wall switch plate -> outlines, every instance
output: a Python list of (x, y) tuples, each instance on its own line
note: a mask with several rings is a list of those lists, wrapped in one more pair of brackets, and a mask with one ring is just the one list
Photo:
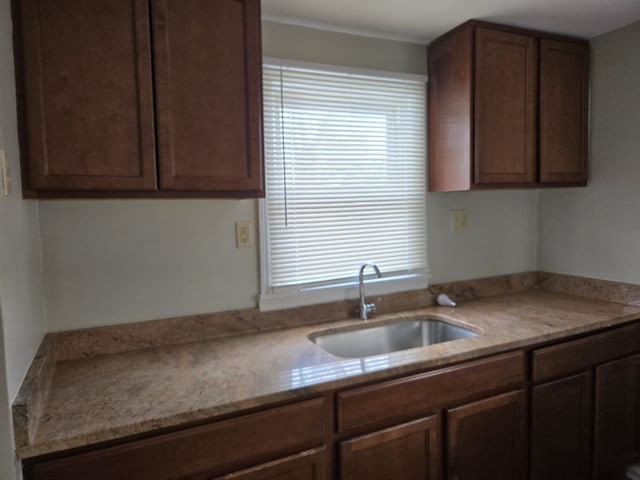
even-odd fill
[(0, 170), (2, 195), (7, 198), (11, 192), (11, 187), (9, 167), (6, 156), (5, 150), (1, 148), (0, 153)]
[(235, 223), (236, 229), (236, 248), (249, 248), (253, 246), (252, 225), (250, 221), (240, 221)]
[(451, 211), (451, 226), (452, 232), (465, 232), (469, 231), (469, 209), (457, 209)]

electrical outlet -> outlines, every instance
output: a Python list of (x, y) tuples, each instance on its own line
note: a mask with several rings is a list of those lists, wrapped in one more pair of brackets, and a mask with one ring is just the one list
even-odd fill
[(249, 248), (253, 246), (252, 225), (250, 221), (240, 221), (235, 223), (236, 229), (236, 248)]
[(0, 165), (1, 179), (2, 195), (7, 198), (11, 192), (11, 187), (9, 167), (7, 161), (5, 150), (1, 148), (0, 153)]
[(469, 231), (469, 213), (468, 209), (458, 209), (451, 211), (451, 226), (452, 232), (465, 232)]

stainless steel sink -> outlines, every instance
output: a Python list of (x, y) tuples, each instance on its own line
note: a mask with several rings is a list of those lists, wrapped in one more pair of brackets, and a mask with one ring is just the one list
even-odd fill
[(436, 319), (424, 318), (377, 326), (364, 326), (359, 329), (329, 334), (311, 335), (310, 340), (321, 347), (326, 351), (334, 355), (347, 358), (356, 358), (388, 353), (456, 340), (477, 335), (478, 334), (468, 329), (446, 323)]

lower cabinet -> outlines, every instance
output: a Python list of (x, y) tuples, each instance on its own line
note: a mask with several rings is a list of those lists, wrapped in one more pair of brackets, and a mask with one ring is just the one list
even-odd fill
[[(340, 480), (434, 480), (443, 478), (465, 480), (517, 480), (526, 478), (527, 424), (526, 396), (523, 389), (496, 396), (446, 410), (443, 414), (436, 414), (340, 442)], [(441, 437), (442, 431), (446, 432), (446, 446)]]
[(326, 448), (314, 449), (254, 467), (217, 477), (211, 480), (325, 480), (327, 477), (327, 467)]
[(532, 400), (532, 421), (531, 480), (552, 479), (562, 479), (585, 480), (590, 478), (591, 452), (592, 409), (591, 374), (587, 372), (533, 387)]
[(517, 480), (526, 478), (527, 424), (526, 396), (523, 389), (482, 400), (447, 410), (447, 447), (445, 456), (447, 464), (447, 478), (465, 480)]
[[(490, 357), (435, 371), (339, 392), (336, 399), (338, 435), (346, 438), (340, 442), (338, 468), (340, 480), (436, 480), (440, 479), (471, 480), (524, 480), (526, 475), (527, 421), (524, 354), (520, 351)], [(419, 417), (414, 420), (402, 420), (408, 416)], [(363, 433), (354, 436), (351, 432)]]
[(576, 480), (622, 480), (627, 478), (625, 472), (630, 465), (640, 462), (640, 353), (640, 322), (634, 324), (532, 351), (532, 373), (534, 385), (532, 390), (531, 419), (532, 431), (530, 464), (531, 480), (571, 479)]
[(640, 461), (640, 354), (601, 365), (596, 368), (595, 381), (595, 415), (594, 462), (595, 478), (600, 479), (607, 479), (624, 478), (625, 467), (629, 464)]
[(125, 480), (203, 480), (207, 479), (278, 480), (327, 480), (326, 426), (328, 422), (326, 398), (317, 398), (280, 407), (166, 434), (82, 453), (70, 454), (60, 458), (25, 463), (25, 478), (36, 480)]
[(438, 415), (434, 415), (340, 442), (340, 479), (345, 480), (392, 480), (396, 479), (411, 480), (437, 480), (441, 478), (440, 467), (440, 423)]

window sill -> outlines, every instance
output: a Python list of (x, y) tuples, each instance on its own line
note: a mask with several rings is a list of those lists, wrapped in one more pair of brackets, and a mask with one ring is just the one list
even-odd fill
[[(259, 311), (271, 311), (326, 303), (359, 298), (359, 284), (355, 281), (338, 285), (311, 288), (300, 290), (261, 294), (259, 301)], [(426, 289), (429, 284), (429, 274), (419, 274), (417, 275), (407, 275), (393, 278), (371, 279), (365, 279), (365, 291), (367, 298), (377, 295), (383, 295), (407, 291)]]

